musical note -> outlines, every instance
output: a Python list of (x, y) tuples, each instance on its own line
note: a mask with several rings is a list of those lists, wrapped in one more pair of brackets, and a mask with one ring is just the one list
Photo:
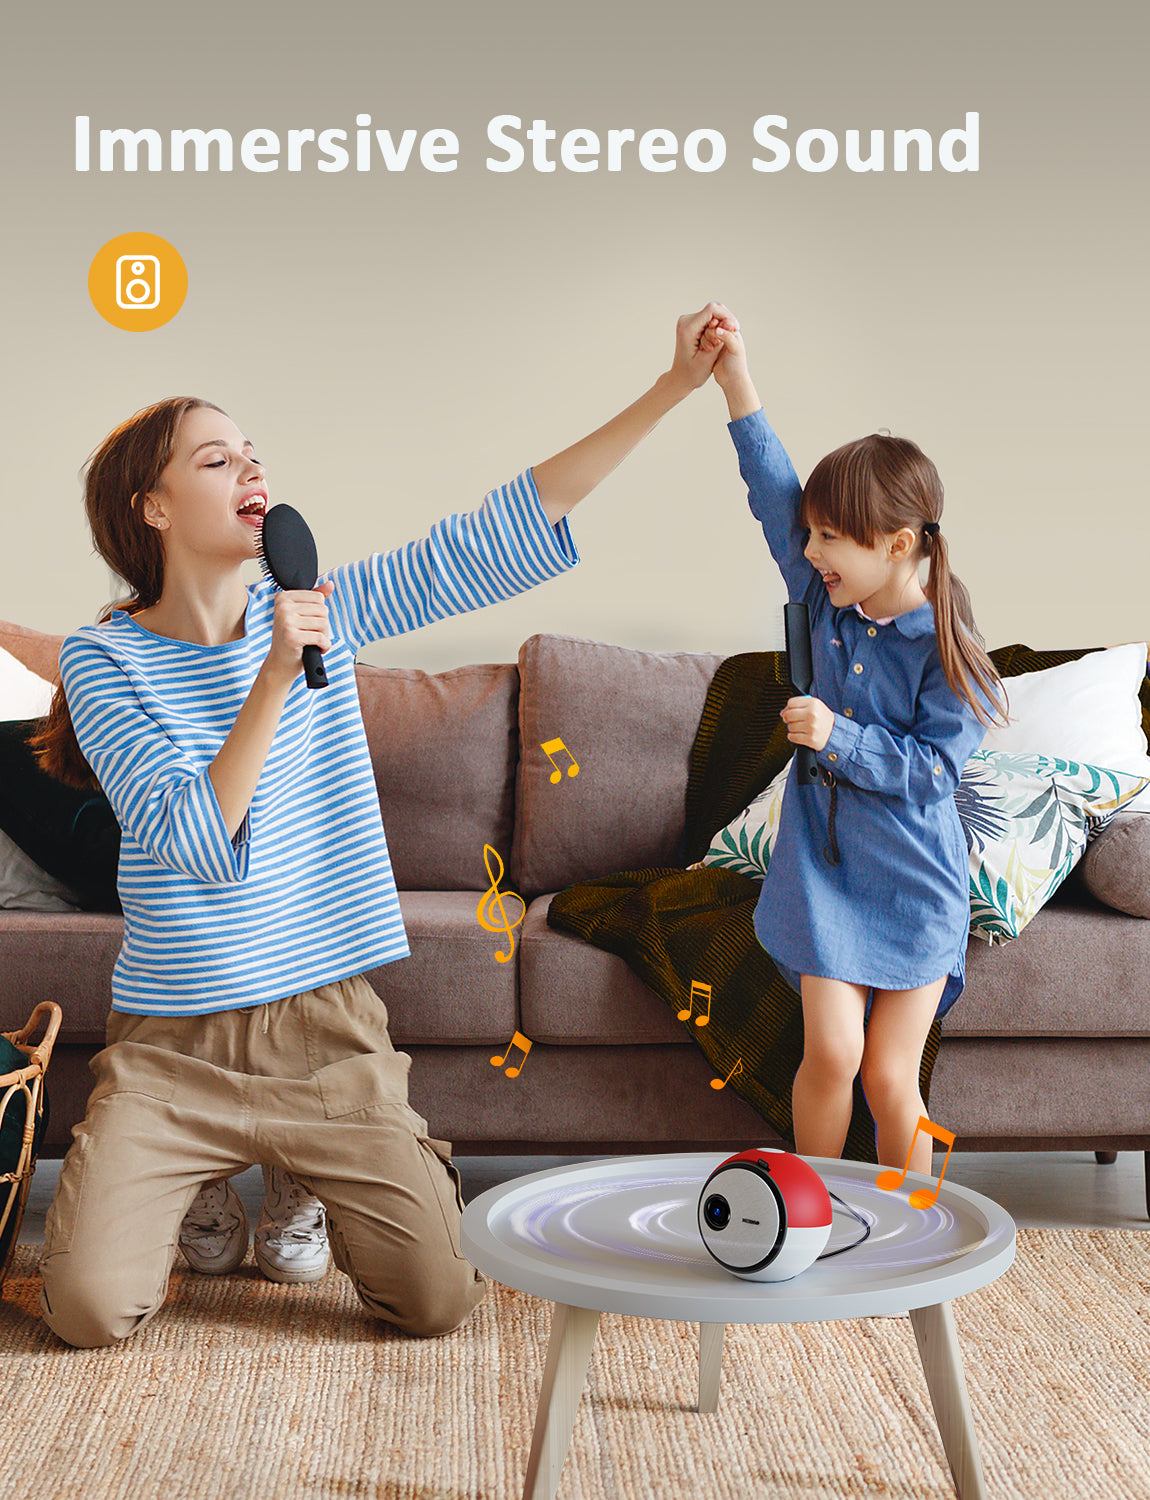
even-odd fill
[(742, 1061), (740, 1057), (736, 1062), (731, 1071), (725, 1079), (714, 1078), (709, 1082), (712, 1089), (719, 1090), (723, 1089), (731, 1080), (734, 1076), (743, 1074)]
[[(493, 932), (504, 932), (508, 938), (510, 947), (508, 952), (496, 951), (496, 961), (506, 962), (513, 956), (515, 943), (512, 930), (524, 920), (526, 905), (521, 896), (511, 891), (504, 893), (499, 891), (498, 884), (503, 877), (504, 867), (500, 856), (492, 846), (484, 844), (484, 866), (492, 883), (490, 888), (481, 899), (477, 908), (477, 920), (487, 930)], [(514, 922), (508, 919), (503, 903), (506, 896), (512, 896), (524, 908)], [(487, 920), (485, 909), (498, 906), (499, 921)], [(498, 875), (493, 875), (488, 856), (492, 855), (499, 865)]]
[(892, 1169), (883, 1171), (876, 1179), (878, 1188), (885, 1190), (893, 1190), (899, 1187), (905, 1179), (911, 1155), (920, 1130), (947, 1145), (947, 1153), (936, 1185), (933, 1192), (926, 1188), (915, 1189), (909, 1196), (910, 1205), (923, 1210), (932, 1206), (938, 1195), (956, 1137), (954, 1133), (929, 1121), (926, 1117), (920, 1115), (904, 1167), (901, 1174)]
[(567, 768), (567, 775), (572, 778), (579, 774), (579, 766), (561, 737), (542, 743), (541, 747), (555, 769), (551, 773), (549, 778), (552, 784), (558, 785), (562, 778), (562, 769), (555, 760), (553, 752), (562, 751), (566, 753), (572, 763)]
[(492, 1067), (502, 1067), (514, 1048), (518, 1047), (523, 1053), (522, 1062), (517, 1066), (506, 1067), (506, 1076), (513, 1078), (518, 1076), (533, 1044), (531, 1040), (516, 1030), (503, 1056), (493, 1056), (490, 1060)]
[(704, 997), (706, 1002), (705, 1013), (694, 1017), (696, 1026), (701, 1027), (709, 1025), (712, 994), (712, 987), (708, 984), (696, 981), (692, 983), (689, 1005), (685, 1008), (678, 1011), (678, 1020), (687, 1021), (691, 1016), (697, 1000), (701, 1007)]

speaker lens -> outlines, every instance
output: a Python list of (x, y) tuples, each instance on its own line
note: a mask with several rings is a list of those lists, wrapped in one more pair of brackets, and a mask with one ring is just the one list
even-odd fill
[(705, 1201), (703, 1209), (704, 1220), (710, 1229), (718, 1231), (727, 1227), (731, 1218), (731, 1211), (727, 1199), (720, 1194), (710, 1194)]

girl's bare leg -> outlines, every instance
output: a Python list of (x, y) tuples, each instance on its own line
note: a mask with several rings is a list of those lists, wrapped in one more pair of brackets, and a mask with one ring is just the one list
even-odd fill
[(793, 1084), (792, 1106), (796, 1151), (799, 1155), (840, 1158), (852, 1112), (853, 1083), (863, 1054), (863, 1021), (867, 991), (864, 987), (841, 981), (803, 975), (801, 981), (804, 1027), (804, 1055)]
[(919, 1089), (919, 1073), (923, 1050), (945, 983), (945, 977), (912, 991), (875, 990), (866, 1032), (861, 1069), (862, 1085), (875, 1123), (878, 1164), (903, 1170), (910, 1150), (909, 1170), (930, 1174), (933, 1139), (924, 1132), (915, 1136), (918, 1118), (928, 1114)]

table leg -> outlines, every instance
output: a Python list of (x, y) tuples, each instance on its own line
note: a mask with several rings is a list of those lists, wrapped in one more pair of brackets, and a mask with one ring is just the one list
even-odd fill
[(699, 1374), (697, 1410), (701, 1413), (715, 1412), (718, 1405), (725, 1324), (699, 1323)]
[(549, 1344), (523, 1492), (523, 1500), (554, 1500), (570, 1440), (600, 1316), (600, 1312), (555, 1303), (553, 1307)]
[(910, 1310), (910, 1315), (935, 1415), (959, 1500), (985, 1500), (986, 1495), (979, 1452), (972, 1420), (962, 1361), (950, 1302)]

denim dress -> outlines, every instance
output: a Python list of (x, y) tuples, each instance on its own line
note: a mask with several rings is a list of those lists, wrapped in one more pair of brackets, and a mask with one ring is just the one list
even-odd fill
[[(937, 646), (932, 607), (928, 602), (881, 625), (851, 607), (833, 607), (821, 577), (803, 555), (807, 535), (798, 522), (801, 487), (788, 456), (761, 411), (729, 424), (753, 514), (759, 519), (792, 601), (806, 601), (810, 611), (815, 695), (835, 714), (831, 736), (816, 758), (821, 771), (832, 773), (836, 800), (833, 841), (828, 833), (833, 788), (822, 782), (798, 785), (794, 761), (786, 784), (777, 837), (755, 913), (757, 938), (795, 989), (802, 974), (838, 979), (874, 989), (907, 990), (948, 977), (936, 1014), (943, 1016), (962, 993), (970, 913), (968, 853), (954, 798), (964, 764), (981, 742), (986, 729), (945, 679)], [(838, 863), (830, 863), (824, 850), (837, 843)]]

